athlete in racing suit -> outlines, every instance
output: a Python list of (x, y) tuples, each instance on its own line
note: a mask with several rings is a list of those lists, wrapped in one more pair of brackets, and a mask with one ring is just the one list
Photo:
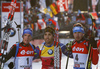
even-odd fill
[(72, 53), (74, 61), (74, 69), (85, 69), (86, 64), (87, 60), (88, 52), (90, 44), (91, 44), (92, 48), (91, 46), (91, 69), (92, 69), (92, 64), (96, 65), (98, 62), (98, 57), (97, 44), (93, 37), (91, 38), (89, 39), (91, 40), (87, 40), (84, 36), (85, 32), (84, 31), (84, 26), (83, 28), (82, 24), (78, 23), (77, 22), (73, 28), (73, 35), (75, 39), (72, 43), (72, 44), (73, 45), (68, 48), (72, 47), (71, 48), (69, 51)]
[[(32, 69), (32, 60), (38, 57), (39, 53), (39, 51), (36, 47), (35, 49), (35, 46), (29, 43), (32, 38), (32, 30), (28, 28), (27, 28), (25, 29), (24, 29), (22, 37), (23, 37), (23, 41), (21, 43), (15, 44), (11, 47), (10, 51), (7, 53), (6, 57), (6, 61), (10, 59), (11, 57), (15, 57), (14, 64), (14, 69)], [(13, 67), (11, 64), (10, 66), (8, 65), (11, 69)]]
[[(42, 63), (42, 68), (40, 69), (54, 69), (54, 32), (55, 30), (51, 27), (46, 27), (45, 29), (44, 38), (45, 42), (44, 42), (40, 45), (38, 46), (40, 50), (41, 51), (40, 56)], [(60, 43), (58, 43), (58, 46), (61, 46), (59, 48), (60, 52), (57, 52), (61, 55), (59, 55), (60, 57), (59, 61), (60, 65), (59, 64), (59, 69), (61, 69), (61, 57), (62, 53), (66, 55), (68, 55), (68, 53), (66, 49), (66, 46), (64, 44)], [(71, 55), (70, 56), (71, 58)]]

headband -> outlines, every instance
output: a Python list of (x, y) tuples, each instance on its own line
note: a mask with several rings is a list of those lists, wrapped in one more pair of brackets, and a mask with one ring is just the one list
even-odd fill
[(32, 37), (32, 30), (28, 28), (26, 29), (24, 29), (23, 34), (23, 35), (26, 34), (30, 34)]
[(79, 26), (75, 26), (73, 29), (73, 33), (78, 32), (85, 33), (83, 28)]

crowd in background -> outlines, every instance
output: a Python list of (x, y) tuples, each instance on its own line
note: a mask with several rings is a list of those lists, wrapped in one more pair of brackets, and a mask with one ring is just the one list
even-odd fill
[[(41, 7), (41, 0), (18, 0), (16, 1), (23, 2), (24, 17), (24, 27), (30, 27), (32, 28), (34, 32), (34, 36), (40, 33), (42, 33), (42, 30), (44, 29), (38, 29), (40, 28), (36, 26), (39, 26), (37, 25), (37, 21), (40, 19), (44, 19), (45, 23), (46, 21), (46, 26), (51, 25), (49, 26), (53, 26), (53, 23), (47, 19), (50, 19), (48, 18), (54, 19), (54, 17), (57, 17), (57, 21), (59, 26), (59, 30), (71, 30), (73, 24), (77, 22), (83, 23), (88, 29), (92, 24), (92, 21), (90, 16), (89, 13), (81, 13), (81, 12), (77, 10), (77, 12), (76, 14), (73, 10), (73, 8), (76, 8), (72, 6), (74, 5), (72, 4), (76, 3), (72, 0), (68, 0), (68, 6), (69, 10), (68, 11), (60, 12), (56, 15), (52, 17), (49, 17), (51, 16), (40, 11)], [(96, 25), (96, 26), (99, 30), (100, 26), (99, 23), (100, 25), (100, 15), (97, 11), (98, 20), (95, 21)], [(43, 0), (46, 5), (47, 8), (51, 3), (52, 3), (58, 0)], [(2, 0), (5, 1), (12, 1), (10, 0)], [(98, 3), (99, 5), (99, 2)]]

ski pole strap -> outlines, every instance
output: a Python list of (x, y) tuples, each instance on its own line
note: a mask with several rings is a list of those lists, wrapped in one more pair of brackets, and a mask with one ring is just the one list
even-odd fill
[(16, 49), (15, 58), (15, 60), (19, 49), (19, 43), (16, 44)]

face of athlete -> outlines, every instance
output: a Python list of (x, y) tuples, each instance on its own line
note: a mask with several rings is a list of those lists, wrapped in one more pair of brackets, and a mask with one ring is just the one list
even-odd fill
[(73, 35), (76, 41), (79, 41), (83, 38), (84, 34), (80, 32), (77, 32), (73, 33)]
[(44, 37), (44, 39), (47, 45), (51, 45), (52, 44), (54, 40), (54, 36), (49, 32), (45, 32)]
[(30, 34), (24, 34), (23, 37), (23, 41), (26, 45), (27, 44), (31, 41), (32, 38)]

